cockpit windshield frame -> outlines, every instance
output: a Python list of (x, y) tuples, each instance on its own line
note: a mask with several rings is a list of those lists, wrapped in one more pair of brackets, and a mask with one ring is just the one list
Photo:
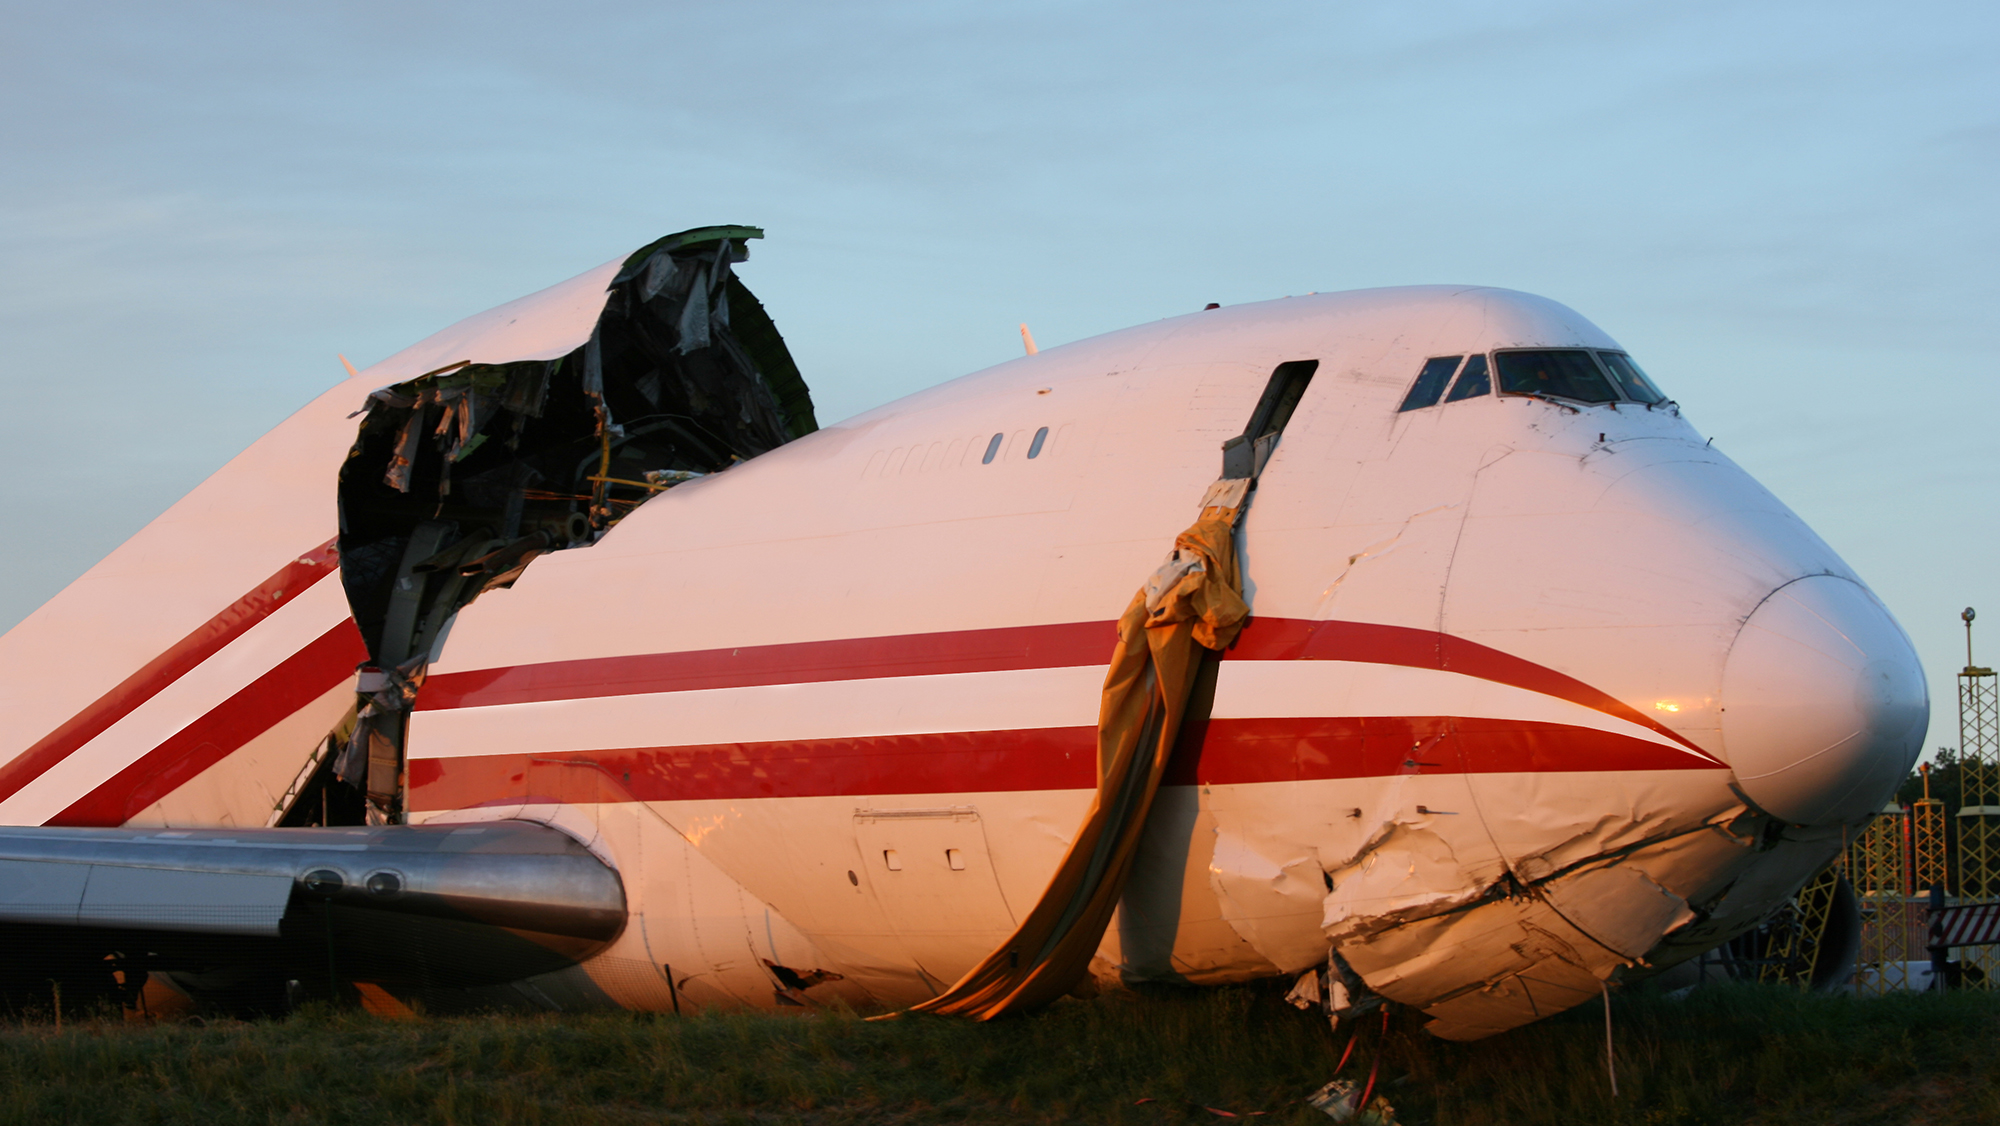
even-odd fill
[(1668, 402), (1668, 398), (1628, 353), (1610, 350), (1596, 350), (1597, 358), (1610, 375), (1613, 383), (1627, 400), (1653, 406)]
[[(1589, 405), (1615, 405), (1627, 401), (1651, 407), (1670, 401), (1628, 355), (1620, 350), (1571, 347), (1530, 347), (1497, 349), (1492, 353), (1497, 395), (1547, 399)], [(1519, 362), (1510, 364), (1507, 357), (1527, 354), (1559, 354), (1569, 371), (1551, 374), (1545, 387), (1523, 387)], [(1576, 367), (1573, 356), (1587, 357), (1587, 367)], [(1615, 364), (1605, 357), (1616, 357), (1623, 364)]]
[[(1626, 351), (1572, 346), (1506, 347), (1487, 352), (1428, 357), (1397, 411), (1405, 414), (1487, 395), (1535, 398), (1562, 404), (1609, 405), (1632, 402), (1649, 408), (1672, 404)], [(1527, 387), (1520, 361), (1508, 363), (1508, 357), (1539, 353), (1551, 359), (1539, 373), (1541, 386)]]
[(1588, 348), (1543, 347), (1498, 349), (1493, 354), (1497, 390), (1502, 395), (1520, 395), (1596, 405), (1618, 401), (1620, 397), (1608, 372)]

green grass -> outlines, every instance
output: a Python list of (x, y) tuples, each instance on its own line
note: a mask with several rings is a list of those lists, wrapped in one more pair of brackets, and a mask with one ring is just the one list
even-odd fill
[[(849, 1013), (664, 1017), (627, 1014), (379, 1020), (356, 1012), (312, 1011), (281, 1021), (129, 1025), (114, 1019), (0, 1024), (0, 1123), (504, 1123), (1025, 1122), (1219, 1122), (1202, 1107), (1270, 1113), (1261, 1123), (1329, 1122), (1299, 1100), (1332, 1077), (1338, 1043), (1319, 1019), (1283, 1006), (1272, 989), (1243, 989), (1108, 994), (1094, 1002), (1067, 1001), (1040, 1015), (980, 1025), (938, 1017), (869, 1022)], [(1972, 994), (1857, 1001), (1746, 987), (1713, 987), (1680, 1001), (1640, 995), (1615, 1000), (1620, 1099), (1609, 1098), (1603, 1062), (1602, 1011), (1593, 1006), (1478, 1044), (1448, 1044), (1423, 1035), (1412, 1018), (1393, 1020), (1382, 1054), (1382, 1090), (1406, 1124), (2000, 1123), (2000, 997)], [(1348, 1075), (1363, 1074), (1379, 1037), (1373, 1017)]]

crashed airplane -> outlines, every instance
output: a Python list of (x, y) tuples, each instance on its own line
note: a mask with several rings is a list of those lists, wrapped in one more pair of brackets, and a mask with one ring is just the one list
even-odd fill
[(342, 382), (290, 417), (0, 640), (0, 983), (15, 1000), (78, 993), (266, 1011), (326, 996), (385, 1006), (690, 1009), (846, 1003), (992, 1016), (1125, 980), (1224, 983), (1284, 975), (1339, 1017), (1390, 1000), (1422, 1010), (1439, 1036), (1472, 1039), (1523, 1025), (1689, 959), (1753, 928), (1825, 865), (1908, 771), (1929, 717), (1925, 683), (1909, 641), (1867, 586), (1785, 506), (1705, 441), (1616, 341), (1561, 304), (1504, 289), (1435, 286), (1324, 294), (1197, 312), (1020, 357), (824, 428), (773, 321), (736, 275), (756, 228), (695, 229), (446, 330)]

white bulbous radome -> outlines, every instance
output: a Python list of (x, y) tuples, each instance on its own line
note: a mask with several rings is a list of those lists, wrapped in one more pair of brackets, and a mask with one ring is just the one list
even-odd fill
[(1796, 824), (1823, 825), (1856, 821), (1882, 807), (1911, 768), (1920, 751), (1930, 712), (1924, 672), (1907, 637), (1875, 597), (1858, 583), (1837, 576), (1814, 575), (1791, 582), (1770, 594), (1745, 621), (1728, 655), (1721, 688), (1723, 751), (1744, 795), (1768, 813)]

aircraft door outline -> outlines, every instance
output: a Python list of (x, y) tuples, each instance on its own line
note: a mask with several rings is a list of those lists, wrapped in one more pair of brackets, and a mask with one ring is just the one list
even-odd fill
[(855, 840), (881, 910), (912, 959), (934, 988), (945, 988), (960, 978), (1016, 927), (1017, 919), (997, 880), (982, 819), (973, 805), (928, 808), (857, 808), (853, 816)]

